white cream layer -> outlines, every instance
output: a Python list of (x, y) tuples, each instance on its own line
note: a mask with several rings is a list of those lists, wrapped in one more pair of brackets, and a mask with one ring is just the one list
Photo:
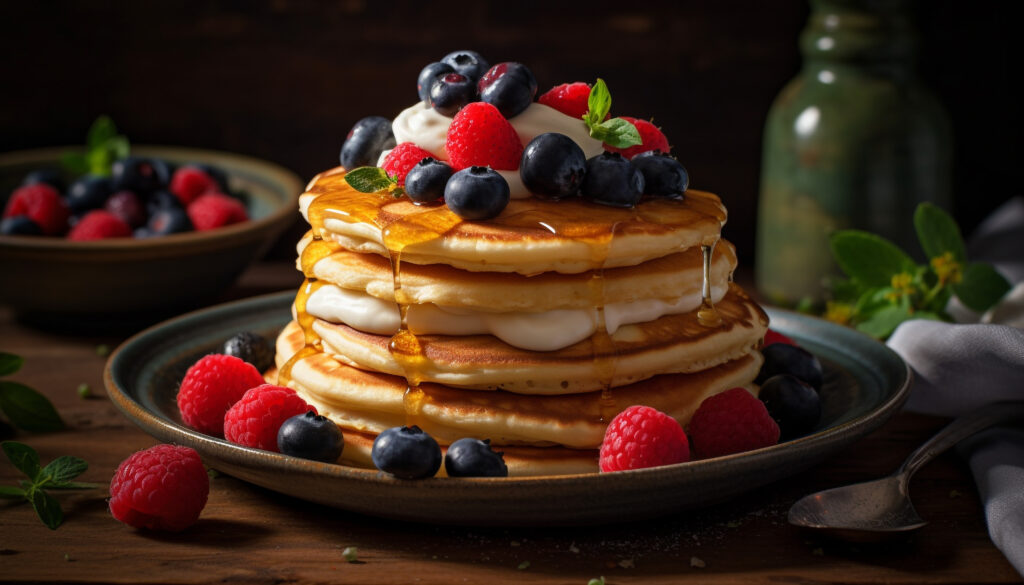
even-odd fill
[[(413, 334), (467, 335), (490, 334), (515, 347), (533, 351), (550, 351), (567, 347), (589, 337), (597, 330), (598, 314), (596, 309), (565, 309), (533, 313), (521, 312), (494, 313), (426, 304), (409, 306), (406, 325)], [(308, 298), (306, 308), (309, 314), (328, 322), (344, 324), (364, 332), (382, 335), (394, 335), (400, 328), (400, 314), (396, 303), (377, 298), (363, 292), (346, 289), (326, 283)], [(614, 334), (620, 326), (651, 321), (666, 315), (684, 313), (697, 309), (702, 301), (699, 291), (683, 295), (672, 301), (653, 299), (606, 305), (604, 309), (606, 327), (609, 334)], [(726, 295), (727, 285), (712, 286), (712, 302), (718, 302)]]

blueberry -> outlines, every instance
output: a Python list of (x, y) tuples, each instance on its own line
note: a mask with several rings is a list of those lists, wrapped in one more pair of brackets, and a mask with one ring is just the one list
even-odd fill
[(645, 184), (643, 176), (629, 160), (623, 158), (620, 154), (607, 151), (586, 161), (586, 173), (580, 191), (584, 199), (605, 205), (628, 208), (633, 207), (638, 203), (643, 193)]
[(375, 166), (382, 152), (395, 146), (396, 140), (391, 127), (391, 121), (381, 116), (371, 116), (359, 120), (349, 132), (340, 152), (340, 163), (345, 169), (350, 170), (365, 166)]
[(429, 64), (420, 71), (417, 82), (417, 90), (420, 101), (429, 102), (429, 94), (434, 81), (438, 78), (446, 74), (456, 72), (452, 66), (445, 63), (437, 62)]
[(106, 201), (113, 192), (113, 184), (109, 177), (94, 175), (85, 175), (70, 185), (66, 198), (69, 208), (73, 214), (80, 215), (90, 210), (103, 207)]
[(277, 436), (277, 444), (281, 453), (302, 458), (330, 463), (337, 461), (341, 454), (344, 446), (344, 441), (342, 433), (336, 424), (325, 416), (318, 415), (311, 410), (304, 414), (296, 415), (285, 420), (280, 427)]
[(47, 184), (53, 187), (59, 192), (63, 193), (65, 189), (65, 183), (62, 175), (59, 170), (52, 168), (44, 168), (29, 172), (23, 179), (21, 185), (24, 186), (42, 183)]
[(520, 164), (520, 175), (524, 184), (530, 192), (543, 198), (559, 199), (577, 195), (586, 174), (586, 157), (581, 148), (570, 138), (562, 134), (554, 133), (543, 133), (534, 138), (524, 149)]
[(159, 190), (149, 195), (146, 199), (146, 211), (151, 216), (161, 210), (175, 208), (182, 208), (181, 200), (171, 192), (163, 190)]
[(790, 374), (807, 383), (816, 390), (820, 390), (823, 383), (823, 373), (821, 364), (816, 357), (804, 349), (791, 345), (780, 343), (775, 343), (761, 349), (765, 360), (755, 381), (760, 385), (768, 379), (779, 374)]
[(136, 229), (137, 237), (147, 237), (139, 234), (148, 234), (148, 236), (162, 236), (177, 233), (187, 232), (193, 230), (193, 226), (191, 221), (184, 209), (180, 207), (167, 207), (159, 209), (152, 213), (145, 228), (146, 232), (140, 232)]
[(444, 199), (450, 210), (462, 218), (470, 220), (485, 220), (498, 216), (510, 202), (510, 189), (507, 182), (499, 173), (488, 167), (474, 166), (454, 173), (447, 183), (444, 193)]
[(104, 208), (109, 212), (117, 216), (131, 227), (136, 228), (142, 226), (146, 221), (146, 211), (140, 199), (134, 192), (128, 191), (120, 191), (110, 196), (104, 204)]
[(262, 373), (268, 370), (274, 365), (274, 351), (269, 342), (262, 335), (249, 331), (243, 331), (226, 340), (222, 347), (222, 353), (236, 357), (251, 364)]
[(440, 447), (433, 438), (414, 425), (410, 427), (403, 426), (390, 428), (380, 433), (374, 441), (371, 453), (371, 458), (378, 469), (403, 479), (414, 479), (432, 477), (440, 468), (442, 460)]
[(631, 159), (632, 164), (643, 174), (645, 182), (644, 194), (664, 197), (681, 198), (687, 189), (689, 184), (688, 173), (678, 160), (658, 150), (653, 150), (638, 154)]
[(405, 181), (405, 194), (415, 203), (420, 204), (437, 202), (443, 198), (446, 185), (453, 174), (453, 169), (447, 164), (432, 158), (425, 158), (408, 171)]
[(819, 395), (810, 385), (791, 375), (781, 374), (767, 379), (761, 386), (759, 397), (766, 407), (770, 415), (779, 425), (782, 439), (786, 439), (805, 435), (816, 427), (821, 417), (821, 404)]
[(537, 90), (537, 82), (531, 71), (524, 65), (514, 62), (504, 62), (496, 65), (488, 70), (478, 82), (478, 87), (481, 101), (494, 105), (506, 119), (510, 119), (524, 110), (532, 103)]
[(503, 458), (503, 453), (493, 451), (488, 440), (480, 440), (472, 438), (463, 438), (452, 443), (447, 450), (444, 462), (447, 475), (451, 477), (508, 477), (508, 469)]
[(169, 183), (171, 176), (171, 169), (169, 164), (161, 159), (131, 156), (114, 162), (111, 168), (113, 185), (115, 191), (128, 190), (141, 194), (147, 194), (161, 188), (165, 188)]
[(480, 55), (474, 51), (465, 50), (450, 53), (441, 59), (441, 63), (446, 64), (452, 67), (454, 71), (467, 77), (476, 82), (489, 68), (488, 62)]
[(26, 215), (17, 215), (15, 216), (7, 217), (0, 220), (0, 234), (5, 235), (42, 235), (42, 231), (39, 225)]
[(475, 100), (476, 96), (476, 86), (474, 82), (465, 76), (457, 73), (449, 73), (439, 77), (433, 81), (429, 93), (429, 104), (439, 113), (448, 117), (453, 117), (465, 105)]

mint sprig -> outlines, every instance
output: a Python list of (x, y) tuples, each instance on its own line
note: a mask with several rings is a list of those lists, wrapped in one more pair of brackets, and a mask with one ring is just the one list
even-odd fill
[(128, 156), (130, 151), (130, 144), (127, 138), (123, 135), (118, 134), (116, 127), (110, 117), (104, 115), (95, 120), (88, 131), (85, 152), (66, 152), (61, 157), (61, 164), (68, 170), (76, 174), (90, 174), (104, 176), (111, 176), (111, 168), (114, 161)]
[[(23, 430), (38, 432), (49, 432), (63, 429), (65, 425), (50, 401), (37, 391), (21, 383), (5, 380), (0, 382), (0, 409), (12, 425)], [(24, 363), (23, 358), (13, 354), (0, 352), (0, 376), (6, 376), (17, 372)]]
[(879, 339), (886, 339), (900, 323), (912, 319), (953, 320), (944, 308), (954, 295), (966, 306), (975, 311), (984, 312), (997, 303), (1012, 287), (990, 264), (968, 262), (965, 245), (955, 220), (939, 207), (924, 202), (915, 210), (914, 223), (919, 241), (928, 258), (927, 265), (919, 265), (905, 252), (885, 238), (860, 230), (842, 230), (833, 234), (830, 243), (834, 258), (848, 278), (834, 282), (831, 287), (832, 300), (827, 303), (826, 318), (853, 326), (861, 331)]
[(14, 466), (30, 479), (19, 482), (20, 486), (0, 486), (0, 497), (8, 499), (23, 499), (31, 503), (40, 519), (52, 530), (56, 530), (63, 522), (64, 516), (59, 502), (45, 490), (85, 489), (95, 489), (99, 484), (71, 481), (88, 469), (88, 463), (81, 459), (71, 456), (62, 456), (55, 459), (44, 467), (40, 467), (40, 461), (37, 451), (21, 442), (7, 441), (0, 444), (4, 453)]
[(639, 133), (633, 124), (621, 118), (605, 119), (610, 111), (612, 101), (606, 83), (599, 77), (591, 89), (588, 99), (588, 111), (584, 114), (583, 119), (589, 130), (590, 136), (616, 148), (625, 148), (642, 144), (642, 140)]
[(396, 177), (390, 175), (383, 169), (379, 167), (368, 167), (359, 167), (348, 172), (344, 178), (347, 183), (357, 191), (365, 193), (390, 192), (396, 199), (404, 195), (404, 189), (398, 186)]

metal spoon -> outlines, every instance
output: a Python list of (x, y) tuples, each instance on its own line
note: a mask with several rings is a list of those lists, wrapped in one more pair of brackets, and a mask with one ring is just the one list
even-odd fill
[(957, 419), (945, 427), (919, 448), (915, 450), (895, 473), (882, 479), (825, 490), (803, 497), (790, 508), (788, 518), (789, 524), (824, 532), (844, 540), (859, 542), (869, 542), (911, 532), (928, 524), (918, 515), (909, 498), (908, 487), (911, 476), (921, 467), (935, 457), (964, 439), (986, 428), (1024, 417), (1024, 402), (1004, 402), (987, 405)]

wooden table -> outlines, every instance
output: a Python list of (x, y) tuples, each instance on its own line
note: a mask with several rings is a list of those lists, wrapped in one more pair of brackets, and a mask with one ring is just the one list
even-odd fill
[[(99, 344), (117, 345), (121, 337), (71, 336), (37, 330), (16, 321), (9, 309), (0, 309), (0, 349), (25, 357), (25, 368), (10, 378), (37, 388), (52, 400), (70, 428), (54, 434), (20, 433), (17, 438), (37, 449), (44, 463), (64, 453), (83, 457), (91, 466), (79, 480), (104, 484), (98, 489), (57, 494), (67, 517), (58, 531), (47, 530), (28, 505), (0, 501), (0, 582), (307, 583), (550, 583), (586, 585), (591, 578), (604, 576), (607, 584), (700, 582), (705, 583), (1015, 583), (1022, 579), (989, 540), (979, 499), (966, 464), (949, 452), (917, 473), (911, 489), (917, 509), (931, 523), (910, 539), (877, 546), (856, 546), (817, 539), (786, 524), (789, 504), (808, 492), (889, 474), (906, 455), (947, 421), (904, 413), (858, 444), (818, 467), (716, 507), (634, 524), (565, 529), (467, 528), (408, 524), (368, 517), (306, 503), (222, 475), (212, 480), (210, 497), (199, 523), (181, 534), (140, 532), (114, 520), (106, 509), (107, 485), (119, 461), (157, 442), (120, 415), (101, 389), (104, 359), (95, 352)], [(284, 265), (261, 265), (249, 270), (230, 296), (285, 289), (298, 284), (293, 269)], [(19, 473), (4, 459), (0, 461), (0, 484), (16, 483)], [(350, 564), (341, 556), (345, 547), (358, 547), (358, 561)], [(81, 400), (76, 389), (86, 382), (96, 396)]]

